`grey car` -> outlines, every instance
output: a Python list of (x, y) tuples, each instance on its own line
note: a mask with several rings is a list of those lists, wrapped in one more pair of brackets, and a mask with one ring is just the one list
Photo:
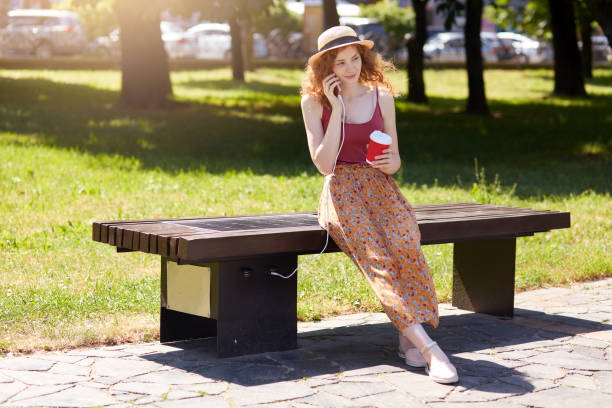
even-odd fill
[(40, 57), (50, 57), (56, 55), (71, 55), (78, 54), (84, 51), (87, 45), (87, 34), (76, 13), (68, 11), (48, 9), (17, 9), (8, 12), (9, 23), (2, 34), (4, 52), (9, 55), (32, 55)]

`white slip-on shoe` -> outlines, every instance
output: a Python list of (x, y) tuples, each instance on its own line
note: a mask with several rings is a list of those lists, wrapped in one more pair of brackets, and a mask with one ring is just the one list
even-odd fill
[[(405, 353), (404, 353), (400, 350), (398, 350), (398, 356), (404, 360), (405, 364), (411, 367), (417, 368), (421, 368), (426, 367), (427, 363), (423, 357), (421, 355), (421, 359), (414, 359), (407, 357)], [(415, 348), (411, 348), (407, 350), (418, 350)]]
[[(432, 380), (438, 383), (445, 384), (449, 384), (458, 382), (458, 374), (454, 374), (448, 377), (444, 377), (437, 375), (430, 370), (429, 364), (426, 364), (425, 371)], [(437, 342), (433, 341), (428, 344), (424, 346), (418, 351), (422, 354), (427, 350), (437, 345)], [(447, 364), (452, 365), (449, 361)]]

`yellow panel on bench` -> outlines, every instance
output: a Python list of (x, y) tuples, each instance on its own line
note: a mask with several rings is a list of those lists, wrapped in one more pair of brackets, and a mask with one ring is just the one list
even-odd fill
[(167, 308), (176, 311), (187, 313), (204, 317), (211, 317), (211, 267), (188, 265), (180, 265), (171, 261), (167, 261)]

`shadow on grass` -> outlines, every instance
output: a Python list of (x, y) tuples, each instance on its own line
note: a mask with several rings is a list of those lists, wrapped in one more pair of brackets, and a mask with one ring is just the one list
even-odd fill
[(242, 82), (231, 80), (215, 79), (217, 80), (201, 80), (197, 81), (191, 80), (181, 82), (180, 86), (199, 88), (213, 90), (246, 90), (261, 93), (269, 93), (275, 95), (296, 95), (300, 90), (294, 86), (283, 85), (253, 80), (249, 80), (248, 82)]
[[(351, 325), (305, 332), (298, 335), (299, 348), (295, 350), (272, 352), (221, 359), (216, 356), (216, 338), (170, 343), (174, 350), (168, 352), (143, 355), (142, 358), (195, 373), (204, 377), (249, 386), (304, 379), (322, 375), (331, 375), (343, 372), (344, 377), (390, 372), (414, 371), (412, 379), (417, 393), (420, 381), (429, 381), (422, 369), (412, 369), (403, 364), (397, 355), (397, 331), (390, 322), (366, 325)], [(468, 313), (459, 315), (441, 316), (439, 329), (434, 330), (426, 329), (448, 354), (460, 373), (460, 381), (458, 385), (485, 392), (520, 393), (533, 391), (534, 387), (521, 371), (513, 368), (511, 363), (498, 354), (520, 350), (538, 350), (537, 354), (546, 354), (546, 347), (561, 346), (553, 341), (567, 337), (567, 333), (523, 326), (481, 314)], [(517, 309), (517, 313), (534, 314), (534, 318), (573, 327), (583, 333), (610, 329), (610, 325), (596, 323), (588, 320), (550, 315), (535, 311)], [(494, 348), (499, 356), (494, 357), (476, 352)], [(520, 390), (502, 386), (508, 382)], [(584, 355), (585, 361), (591, 361), (592, 357)], [(580, 358), (580, 353), (574, 355), (575, 359)], [(508, 356), (513, 361), (518, 357)]]
[[(74, 149), (93, 154), (120, 155), (137, 159), (143, 168), (158, 168), (170, 172), (204, 168), (213, 173), (248, 170), (256, 174), (291, 175), (316, 172), (309, 155), (299, 105), (299, 96), (292, 87), (253, 81), (241, 86), (254, 92), (253, 105), (246, 107), (230, 107), (191, 101), (186, 108), (158, 111), (139, 111), (119, 110), (113, 107), (119, 92), (40, 79), (18, 79), (0, 78), (0, 132), (7, 132), (4, 143), (42, 145)], [(496, 118), (475, 117), (458, 113), (465, 106), (462, 99), (432, 98), (428, 108), (397, 101), (397, 123), (403, 166), (398, 178), (401, 183), (456, 185), (458, 177), (469, 184), (474, 177), (473, 162), (475, 156), (491, 173), (499, 173), (504, 186), (518, 183), (517, 195), (578, 193), (590, 188), (597, 192), (609, 192), (612, 175), (608, 165), (612, 149), (609, 127), (612, 96), (595, 96), (586, 102), (564, 107), (541, 101), (517, 105), (498, 100), (489, 101)], [(193, 81), (187, 85), (220, 90), (235, 86), (232, 80)], [(273, 105), (257, 105), (257, 92), (266, 100), (275, 100), (275, 92), (283, 96)]]

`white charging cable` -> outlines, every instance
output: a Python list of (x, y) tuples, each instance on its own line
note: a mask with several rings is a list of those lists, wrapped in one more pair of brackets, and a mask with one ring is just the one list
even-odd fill
[(334, 174), (338, 158), (344, 142), (345, 136), (345, 129), (346, 109), (341, 95), (337, 95), (337, 96), (341, 103), (343, 111), (342, 119), (341, 136), (341, 142), (337, 154), (335, 158), (333, 167), (329, 179), (325, 181), (325, 188), (327, 189), (326, 200), (326, 210), (325, 219), (327, 228), (326, 229), (326, 237), (325, 244), (323, 248), (320, 253), (310, 258), (299, 263), (295, 270), (291, 274), (286, 276), (275, 272), (270, 272), (270, 274), (276, 276), (280, 277), (284, 279), (288, 279), (292, 277), (299, 269), (302, 265), (315, 259), (322, 255), (325, 251), (328, 245), (329, 239), (329, 196), (330, 194), (329, 185)]

